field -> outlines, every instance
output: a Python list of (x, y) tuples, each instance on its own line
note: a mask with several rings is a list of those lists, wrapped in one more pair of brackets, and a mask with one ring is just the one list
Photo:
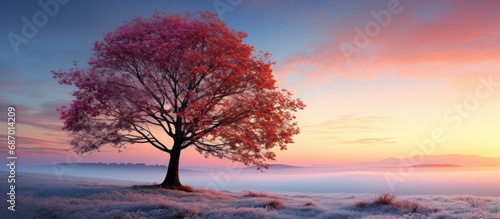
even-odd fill
[[(8, 211), (4, 200), (1, 212), (2, 218), (163, 218), (444, 218), (500, 218), (500, 197), (483, 197), (467, 195), (411, 195), (395, 196), (391, 194), (349, 194), (343, 193), (321, 194), (287, 193), (271, 193), (259, 191), (224, 191), (187, 187), (177, 191), (161, 189), (145, 185), (138, 185), (125, 181), (78, 177), (65, 177), (62, 183), (54, 175), (39, 174), (20, 174), (17, 179), (16, 206), (16, 212)], [(6, 187), (5, 183), (1, 186)]]

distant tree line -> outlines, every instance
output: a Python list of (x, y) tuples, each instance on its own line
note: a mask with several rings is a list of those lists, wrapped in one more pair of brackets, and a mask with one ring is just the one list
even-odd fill
[(164, 165), (157, 165), (159, 164), (151, 165), (147, 165), (144, 163), (120, 163), (112, 162), (114, 163), (105, 163), (101, 162), (95, 163), (82, 163), (77, 162), (73, 163), (60, 163), (57, 165), (61, 165), (76, 166), (74, 165), (90, 167), (97, 166), (119, 167), (117, 166), (124, 167), (167, 167)]

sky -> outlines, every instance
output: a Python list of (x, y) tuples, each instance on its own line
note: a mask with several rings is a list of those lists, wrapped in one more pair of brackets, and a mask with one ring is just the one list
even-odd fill
[[(301, 132), (287, 150), (277, 152), (277, 163), (305, 166), (320, 164), (341, 164), (378, 160), (390, 157), (404, 158), (416, 155), (461, 154), (500, 157), (500, 113), (500, 21), (500, 1), (413, 1), (409, 0), (355, 1), (307, 1), (279, 0), (270, 1), (244, 0), (186, 1), (99, 1), (42, 0), (38, 1), (11, 1), (0, 8), (0, 111), (0, 126), (7, 127), (7, 108), (12, 105), (16, 110), (16, 152), (20, 162), (27, 164), (47, 164), (65, 162), (125, 162), (153, 164), (168, 164), (168, 155), (149, 145), (130, 145), (121, 152), (110, 146), (83, 156), (68, 151), (68, 133), (61, 129), (63, 124), (55, 108), (71, 103), (71, 87), (59, 85), (52, 77), (51, 70), (69, 69), (74, 61), (84, 65), (89, 59), (93, 42), (102, 39), (103, 35), (137, 16), (150, 17), (155, 10), (172, 13), (203, 11), (213, 12), (231, 28), (248, 33), (245, 43), (272, 54), (274, 74), (279, 86), (289, 90), (307, 105), (306, 109), (296, 113)], [(190, 147), (182, 152), (181, 166), (216, 166), (233, 165), (231, 161), (214, 158), (205, 159)], [(8, 155), (6, 128), (0, 133), (2, 160)]]

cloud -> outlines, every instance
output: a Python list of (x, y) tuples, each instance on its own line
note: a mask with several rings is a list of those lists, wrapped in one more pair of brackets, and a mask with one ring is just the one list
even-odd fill
[[(54, 138), (50, 139), (30, 137), (24, 136), (15, 135), (16, 147), (17, 152), (37, 153), (52, 154), (66, 154), (69, 148), (65, 139), (60, 139)], [(7, 139), (7, 135), (3, 134), (0, 134), (0, 139)], [(3, 147), (0, 150), (1, 153), (7, 152), (7, 147)]]
[(345, 144), (381, 144), (396, 143), (396, 141), (392, 140), (395, 138), (359, 138), (359, 139), (347, 141), (339, 141), (340, 143)]
[[(16, 129), (17, 131), (15, 136), (17, 146), (16, 150), (22, 152), (26, 152), (35, 154), (39, 153), (52, 154), (65, 154), (68, 147), (67, 136), (65, 132), (61, 130), (62, 126), (62, 121), (58, 120), (59, 116), (56, 107), (61, 106), (62, 102), (52, 101), (41, 102), (39, 106), (29, 106), (18, 103), (11, 105), (15, 107), (16, 117)], [(8, 100), (4, 97), (0, 95), (0, 109), (6, 109), (10, 106), (9, 102), (13, 102)], [(7, 121), (7, 114), (5, 113), (0, 116), (1, 121)], [(6, 134), (0, 134), (0, 138), (7, 138)], [(0, 122), (0, 125), (7, 126), (6, 122)], [(0, 152), (6, 152), (6, 150), (2, 151)]]
[[(27, 106), (23, 104), (7, 104), (12, 101), (10, 101), (0, 95), (0, 108), (5, 109), (10, 106), (15, 107), (16, 113), (16, 125), (22, 124), (27, 125), (34, 127), (58, 132), (62, 130), (63, 122), (59, 120), (60, 114), (55, 110), (67, 102), (60, 101), (40, 101), (40, 106)], [(4, 114), (0, 116), (1, 121), (6, 121), (7, 115)]]
[(339, 144), (380, 144), (397, 143), (397, 141), (390, 132), (395, 130), (390, 123), (396, 121), (396, 118), (384, 116), (370, 116), (348, 115), (340, 115), (316, 124), (302, 126), (301, 131), (312, 135), (314, 139), (318, 139), (331, 140)]
[(21, 153), (38, 154), (48, 154), (52, 155), (59, 154), (61, 155), (68, 154), (68, 149), (55, 148), (47, 147), (33, 147), (29, 148), (22, 148), (17, 150), (23, 152)]
[(317, 124), (302, 126), (301, 128), (305, 131), (310, 131), (315, 132), (323, 130), (327, 131), (342, 132), (376, 132), (387, 131), (376, 126), (378, 123), (382, 123), (390, 121), (396, 119), (392, 117), (382, 116), (368, 116), (346, 115), (339, 115), (341, 116), (336, 116), (331, 119), (329, 119)]
[[(414, 2), (401, 1), (402, 12), (398, 14), (392, 14), (390, 21), (386, 27), (381, 27), (379, 34), (368, 38), (368, 45), (361, 47), (357, 46), (356, 52), (348, 56), (341, 49), (342, 42), (356, 47), (354, 39), (357, 33), (354, 28), (358, 27), (363, 31), (366, 25), (376, 19), (370, 14), (371, 10), (377, 12), (388, 8), (383, 4), (376, 4), (363, 13), (344, 17), (344, 21), (352, 24), (351, 26), (325, 34), (322, 41), (310, 46), (308, 51), (296, 54), (288, 58), (276, 71), (280, 74), (297, 76), (303, 79), (303, 86), (307, 86), (326, 83), (332, 80), (369, 80), (383, 74), (387, 74), (413, 78), (443, 78), (452, 79), (458, 77), (481, 73), (481, 68), (472, 72), (462, 72), (460, 68), (476, 65), (494, 65), (498, 66), (500, 54), (500, 14), (496, 11), (500, 6), (500, 1), (485, 1), (480, 4), (474, 2), (450, 1), (428, 4), (429, 2)], [(338, 20), (333, 20), (325, 29), (335, 26)]]
[[(16, 115), (21, 114), (25, 114), (27, 111), (28, 113), (28, 108), (23, 105), (21, 105), (17, 104), (6, 97), (8, 95), (0, 95), (0, 108), (7, 111), (8, 107), (14, 107)], [(7, 121), (7, 113), (0, 113), (0, 121), (2, 122)]]
[(36, 127), (54, 131), (61, 131), (63, 126), (63, 122), (59, 118), (60, 116), (56, 109), (67, 103), (68, 102), (62, 101), (49, 101), (45, 102), (42, 102), (40, 106), (33, 112), (25, 116), (27, 119), (20, 119), (21, 123), (29, 125)]
[[(50, 140), (39, 138), (28, 137), (24, 136), (14, 135), (16, 143), (20, 143), (24, 145), (30, 146), (37, 145), (41, 145), (48, 144), (52, 145), (56, 144), (60, 144), (67, 143), (63, 140)], [(2, 138), (7, 139), (7, 135), (3, 134), (0, 134), (0, 138)]]
[(67, 143), (66, 140), (62, 139), (52, 139), (36, 138), (23, 136), (19, 136), (15, 139), (18, 140), (15, 142), (18, 142), (24, 145), (32, 146), (43, 145), (50, 145), (65, 144)]

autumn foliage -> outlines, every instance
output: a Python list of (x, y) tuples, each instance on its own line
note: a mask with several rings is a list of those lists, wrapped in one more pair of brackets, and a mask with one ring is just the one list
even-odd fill
[[(64, 129), (72, 134), (71, 144), (75, 152), (83, 153), (98, 149), (108, 144), (121, 149), (125, 144), (146, 143), (170, 154), (169, 170), (163, 185), (180, 185), (177, 170), (181, 150), (192, 147), (206, 156), (224, 157), (258, 167), (267, 167), (266, 160), (275, 160), (275, 153), (270, 150), (276, 147), (283, 151), (299, 131), (293, 112), (306, 107), (299, 99), (293, 99), (291, 93), (276, 86), (271, 67), (270, 54), (256, 51), (253, 47), (244, 43), (245, 33), (230, 29), (212, 13), (203, 12), (183, 15), (166, 15), (158, 12), (149, 18), (138, 17), (105, 35), (103, 40), (94, 43), (93, 52), (86, 68), (75, 67), (65, 71), (53, 71), (54, 78), (58, 79), (61, 84), (72, 85), (77, 88), (72, 94), (75, 98), (68, 107), (64, 106), (58, 109), (64, 122)], [(166, 145), (159, 138), (166, 135), (173, 139), (173, 145)]]

